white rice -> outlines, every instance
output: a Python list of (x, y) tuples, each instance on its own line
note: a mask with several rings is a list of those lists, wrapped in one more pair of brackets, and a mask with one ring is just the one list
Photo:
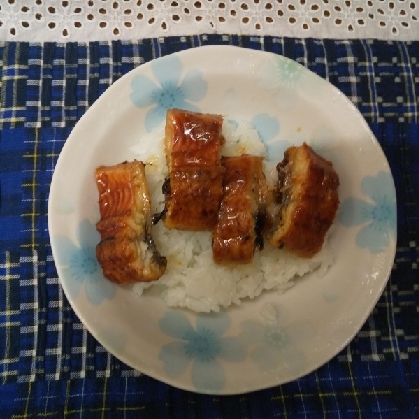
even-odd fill
[[(333, 261), (331, 250), (326, 242), (321, 251), (311, 259), (300, 258), (284, 250), (273, 248), (267, 243), (262, 251), (256, 250), (252, 264), (246, 265), (238, 265), (234, 267), (218, 266), (212, 261), (211, 232), (192, 232), (166, 229), (161, 221), (153, 229), (153, 238), (160, 253), (168, 258), (166, 273), (157, 281), (150, 283), (138, 283), (133, 286), (133, 291), (140, 296), (148, 287), (155, 287), (169, 307), (186, 307), (197, 312), (218, 311), (233, 304), (240, 304), (241, 299), (257, 297), (264, 290), (273, 290), (281, 292), (293, 286), (295, 279), (315, 270), (322, 274), (329, 268)], [(151, 141), (147, 141), (150, 147), (132, 150), (138, 154), (137, 158), (149, 163), (146, 169), (147, 180), (152, 198), (153, 212), (160, 212), (165, 204), (161, 189), (167, 170), (163, 145), (164, 130), (153, 133), (157, 137)], [(246, 153), (265, 157), (266, 150), (257, 133), (250, 124), (245, 122), (233, 123), (226, 121), (223, 126), (223, 133), (227, 141), (222, 150), (222, 155), (238, 155)], [(274, 182), (270, 168), (264, 168), (269, 183)]]

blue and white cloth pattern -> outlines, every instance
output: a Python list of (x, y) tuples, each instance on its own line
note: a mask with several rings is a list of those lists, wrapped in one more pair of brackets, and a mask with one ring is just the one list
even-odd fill
[[(200, 36), (142, 40), (138, 42), (103, 42), (56, 44), (0, 43), (0, 342), (0, 418), (54, 417), (217, 418), (415, 418), (419, 417), (419, 292), (418, 287), (419, 241), (419, 42), (388, 42), (373, 40), (329, 40), (204, 35)], [(47, 224), (47, 201), (52, 174), (63, 144), (77, 121), (108, 86), (132, 69), (152, 59), (185, 49), (208, 44), (229, 44), (281, 54), (305, 66), (338, 87), (358, 108), (374, 132), (389, 162), (397, 193), (397, 252), (390, 280), (373, 312), (355, 338), (342, 352), (316, 371), (291, 383), (242, 396), (210, 397), (179, 390), (140, 374), (109, 354), (84, 328), (67, 301), (60, 286), (50, 248)], [(379, 251), (395, 230), (395, 214), (386, 210), (396, 197), (388, 193), (387, 174), (379, 174), (364, 180), (363, 195), (343, 202), (339, 220), (345, 225), (357, 226), (357, 244), (374, 252)], [(186, 72), (170, 56), (167, 61), (176, 70), (177, 78), (165, 80), (158, 66), (153, 67), (153, 80), (133, 79), (132, 100), (136, 106), (149, 107), (148, 130), (158, 123), (164, 108), (173, 104), (194, 109), (205, 91), (200, 74)], [(185, 325), (178, 335), (170, 337), (187, 358), (172, 374), (181, 374), (184, 368), (199, 368), (200, 356), (214, 356), (215, 385), (223, 378), (217, 363), (230, 336), (225, 324), (211, 334), (201, 324)], [(254, 323), (244, 326), (241, 337), (249, 345), (255, 365), (265, 368), (277, 361), (278, 352), (285, 360), (285, 368), (293, 368), (292, 323), (279, 330)], [(269, 124), (269, 115), (261, 115), (252, 122), (268, 144), (282, 127)], [(83, 272), (96, 269), (88, 259), (82, 259), (77, 277), (83, 279)], [(265, 345), (251, 343), (252, 333), (266, 334)], [(348, 219), (345, 215), (345, 207), (355, 208), (356, 218)], [(374, 230), (376, 239), (364, 241), (365, 230)], [(224, 361), (233, 362), (241, 356), (240, 344), (236, 341), (237, 354)], [(147, 101), (139, 100), (137, 89), (148, 92)], [(288, 83), (303, 83), (296, 73)], [(200, 346), (204, 338), (211, 344), (205, 350)], [(108, 295), (90, 297), (105, 299), (113, 292)], [(77, 257), (75, 247), (70, 253)], [(164, 320), (160, 327), (166, 331)], [(90, 286), (82, 281), (79, 286)]]

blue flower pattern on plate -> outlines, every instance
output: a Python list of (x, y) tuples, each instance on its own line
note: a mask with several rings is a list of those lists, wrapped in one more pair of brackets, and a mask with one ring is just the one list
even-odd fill
[(363, 178), (361, 187), (363, 193), (370, 198), (369, 202), (356, 198), (347, 198), (341, 203), (338, 215), (338, 219), (342, 225), (349, 227), (356, 226), (363, 226), (356, 236), (356, 243), (358, 247), (367, 249), (374, 254), (380, 253), (387, 249), (390, 241), (390, 237), (396, 238), (396, 195), (392, 178), (390, 172), (380, 172), (374, 177), (367, 176)]
[(164, 119), (168, 108), (178, 108), (193, 111), (199, 111), (198, 107), (188, 101), (196, 102), (203, 99), (207, 91), (208, 86), (206, 81), (203, 79), (202, 72), (196, 69), (188, 71), (181, 82), (182, 68), (182, 62), (176, 55), (170, 55), (150, 62), (153, 74), (158, 82), (158, 85), (148, 77), (143, 75), (138, 75), (133, 78), (131, 82), (132, 91), (130, 98), (134, 105), (141, 108), (155, 105), (146, 113), (145, 120), (145, 127), (148, 133), (157, 127)]
[(62, 268), (67, 271), (68, 275), (71, 280), (66, 282), (69, 298), (74, 299), (78, 296), (83, 285), (85, 288), (87, 298), (92, 304), (97, 305), (101, 304), (104, 300), (114, 298), (116, 291), (116, 285), (103, 277), (101, 268), (96, 258), (95, 248), (97, 243), (100, 241), (100, 237), (94, 226), (87, 220), (82, 220), (78, 226), (76, 234), (79, 246), (76, 246), (69, 238), (62, 236), (57, 236), (56, 241), (60, 254), (57, 260), (59, 260)]
[(295, 103), (295, 91), (299, 86), (306, 72), (303, 66), (292, 60), (282, 56), (278, 56), (263, 63), (260, 69), (258, 83), (261, 88), (272, 93), (280, 106), (285, 110)]
[(275, 71), (280, 82), (282, 87), (290, 88), (294, 89), (301, 79), (303, 72), (305, 69), (303, 66), (293, 60), (281, 57), (275, 61)]
[(310, 72), (302, 65), (292, 60), (282, 56), (276, 56), (261, 63), (258, 73), (258, 86), (267, 91), (271, 94), (277, 105), (277, 108), (280, 112), (293, 110), (295, 112), (299, 112), (300, 95), (308, 96), (314, 99), (321, 93), (326, 85), (324, 80)]
[(304, 74), (305, 68), (297, 62), (282, 56), (278, 56), (273, 59), (268, 61), (262, 66), (260, 74), (261, 78), (258, 84), (263, 88), (277, 92), (283, 88), (290, 90), (295, 89), (299, 84)]
[(306, 357), (298, 347), (298, 344), (303, 343), (312, 336), (314, 332), (308, 323), (299, 322), (292, 324), (284, 325), (279, 320), (271, 321), (265, 323), (249, 320), (241, 323), (242, 329), (241, 337), (250, 345), (253, 346), (250, 355), (251, 360), (258, 365), (261, 371), (266, 372), (283, 367), (296, 374), (301, 373), (306, 365)]
[(283, 158), (284, 153), (286, 149), (290, 146), (289, 142), (285, 140), (276, 140), (277, 135), (279, 134), (280, 128), (280, 124), (277, 118), (264, 113), (256, 115), (252, 118), (251, 123), (254, 128), (257, 132), (261, 140), (264, 144), (266, 148), (267, 152), (267, 160), (277, 161)]
[(231, 323), (230, 317), (224, 313), (200, 314), (196, 316), (196, 328), (194, 329), (184, 313), (175, 311), (165, 312), (164, 316), (159, 322), (160, 330), (167, 335), (178, 340), (165, 345), (160, 349), (159, 357), (164, 363), (164, 369), (169, 377), (178, 377), (185, 373), (189, 364), (192, 362), (192, 382), (196, 389), (209, 392), (218, 392), (225, 386), (226, 375), (223, 366), (218, 360), (220, 359), (230, 362), (242, 362), (246, 356), (246, 351), (243, 342), (238, 337), (223, 336), (229, 328)]

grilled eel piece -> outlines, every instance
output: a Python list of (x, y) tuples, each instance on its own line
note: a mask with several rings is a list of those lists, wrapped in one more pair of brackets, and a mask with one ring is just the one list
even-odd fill
[(222, 176), (224, 170), (220, 162), (220, 153), (221, 147), (225, 140), (222, 134), (222, 117), (218, 115), (203, 114), (176, 109), (168, 109), (166, 117), (165, 150), (169, 174), (163, 186), (163, 192), (165, 196), (165, 207), (162, 216), (166, 227), (193, 231), (212, 230), (217, 221), (218, 210), (222, 195)]
[(101, 236), (101, 241), (96, 248), (96, 256), (102, 268), (104, 276), (113, 282), (120, 284), (130, 284), (142, 281), (154, 281), (161, 277), (165, 271), (167, 262), (165, 257), (161, 256), (154, 244), (151, 233), (150, 196), (145, 176), (145, 167), (142, 161), (126, 162), (112, 166), (101, 166), (97, 168), (95, 173), (97, 186), (99, 191), (99, 205), (101, 218), (96, 227)]
[(217, 223), (213, 232), (212, 241), (213, 261), (218, 264), (239, 263), (246, 264), (252, 261), (254, 253), (256, 247), (263, 248), (263, 239), (262, 232), (265, 224), (268, 189), (262, 167), (263, 158), (247, 155), (231, 157), (222, 157), (222, 163), (225, 168), (223, 184), (223, 194)]
[(333, 167), (332, 163), (319, 156), (311, 147), (304, 143), (302, 146), (288, 148), (285, 153), (283, 161), (277, 164), (278, 178), (278, 201), (280, 205), (280, 210), (276, 217), (273, 228), (268, 239), (271, 244), (276, 247), (284, 247), (300, 257), (311, 257), (321, 250), (326, 233), (332, 224), (338, 208), (339, 202), (338, 194), (339, 178)]

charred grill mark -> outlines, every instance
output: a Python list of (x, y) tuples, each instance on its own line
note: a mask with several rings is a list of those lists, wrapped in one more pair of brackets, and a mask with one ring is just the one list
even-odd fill
[(154, 214), (152, 217), (152, 224), (155, 225), (161, 220), (164, 219), (167, 212), (167, 208), (165, 206), (164, 209), (159, 213)]
[[(154, 214), (152, 217), (152, 224), (155, 225), (161, 220), (164, 220), (167, 212), (167, 206), (165, 205), (164, 209), (159, 213)], [(166, 177), (162, 185), (162, 192), (166, 197), (171, 194), (171, 192), (170, 177)]]
[(157, 249), (154, 241), (151, 235), (147, 233), (145, 237), (145, 241), (147, 245), (148, 251), (149, 249), (152, 253), (152, 261), (156, 264), (161, 268), (166, 268), (167, 264), (167, 259), (159, 253)]
[(103, 243), (107, 243), (106, 242), (115, 240), (115, 237), (114, 236), (110, 236), (108, 237), (107, 237), (100, 241), (98, 246), (102, 245)]
[(289, 202), (290, 195), (289, 190), (291, 186), (291, 178), (289, 164), (289, 159), (286, 154), (282, 162), (278, 163), (277, 167), (278, 175), (278, 182), (277, 186), (276, 191), (275, 201), (285, 207)]
[(170, 195), (171, 193), (170, 177), (166, 177), (163, 183), (162, 188), (162, 193), (165, 195)]
[(259, 211), (256, 216), (255, 219), (255, 233), (256, 235), (255, 240), (255, 244), (261, 251), (264, 247), (264, 240), (263, 233), (265, 228), (267, 217), (267, 215), (265, 211)]
[[(278, 180), (277, 185), (274, 190), (274, 201), (278, 206), (279, 211), (277, 213), (275, 222), (278, 226), (283, 224), (283, 216), (284, 212), (287, 207), (291, 202), (291, 163), (286, 153), (284, 159), (277, 166), (278, 176)], [(272, 231), (274, 231), (275, 227), (274, 225)]]

